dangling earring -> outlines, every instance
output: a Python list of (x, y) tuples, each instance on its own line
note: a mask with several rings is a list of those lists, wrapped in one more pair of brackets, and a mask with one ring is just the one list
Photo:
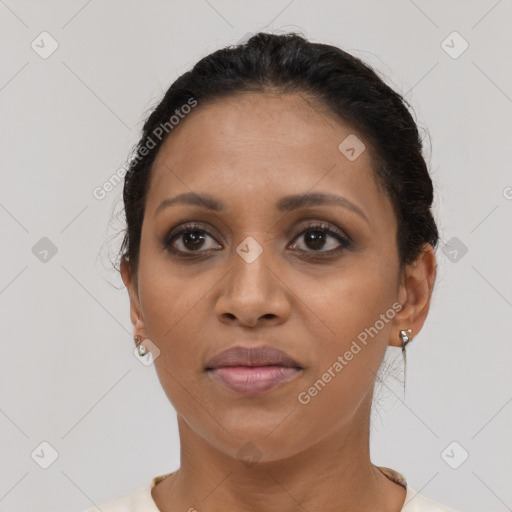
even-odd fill
[(143, 356), (145, 355), (147, 351), (145, 346), (141, 344), (141, 337), (138, 335), (137, 334), (134, 338), (135, 341), (138, 348), (138, 352), (139, 356)]
[(412, 331), (411, 329), (406, 329), (408, 330), (401, 330), (399, 335), (402, 341), (402, 353), (405, 354), (406, 347), (407, 343), (408, 343), (414, 339), (410, 338), (409, 335)]
[(406, 345), (414, 339), (408, 335), (412, 332), (411, 328), (406, 330), (400, 330), (399, 335), (402, 341), (402, 352), (404, 363), (404, 392), (405, 394), (405, 389), (406, 369)]

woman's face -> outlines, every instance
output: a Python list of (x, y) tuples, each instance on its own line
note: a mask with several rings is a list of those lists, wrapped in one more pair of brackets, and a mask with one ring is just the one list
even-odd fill
[[(353, 438), (365, 437), (375, 377), (388, 344), (401, 345), (397, 331), (411, 327), (400, 323), (396, 314), (404, 297), (396, 242), (397, 222), (389, 198), (378, 188), (371, 163), (369, 146), (362, 135), (298, 95), (248, 93), (196, 107), (174, 130), (161, 148), (153, 167), (142, 230), (137, 287), (125, 267), (122, 276), (130, 291), (134, 332), (154, 343), (161, 352), (154, 362), (161, 383), (185, 428), (224, 454), (239, 458), (247, 456), (265, 461), (284, 459), (344, 431)], [(299, 364), (300, 370), (286, 370), (291, 378), (266, 391), (244, 393), (226, 386), (206, 369), (208, 361), (222, 351), (233, 346), (254, 347), (263, 345), (279, 348)], [(181, 201), (159, 208), (163, 201), (185, 194), (207, 196), (222, 208), (210, 209), (210, 201), (194, 204)], [(168, 240), (169, 233), (179, 227), (192, 226), (200, 232), (182, 233)], [(323, 202), (321, 195), (336, 196), (337, 202)], [(249, 369), (238, 369), (241, 380)]]

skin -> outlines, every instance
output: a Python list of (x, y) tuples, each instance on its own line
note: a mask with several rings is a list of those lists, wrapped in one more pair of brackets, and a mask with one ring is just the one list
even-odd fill
[[(369, 421), (374, 381), (388, 345), (400, 347), (399, 330), (411, 328), (413, 338), (421, 329), (428, 312), (436, 271), (435, 253), (429, 244), (415, 264), (400, 267), (396, 242), (397, 223), (389, 197), (378, 187), (372, 166), (371, 149), (364, 136), (311, 100), (296, 94), (244, 93), (198, 106), (175, 128), (157, 155), (147, 196), (137, 275), (123, 262), (121, 274), (129, 293), (133, 333), (152, 341), (161, 351), (154, 363), (163, 389), (177, 412), (181, 449), (181, 468), (153, 488), (152, 496), (161, 512), (182, 510), (297, 511), (400, 511), (405, 499), (405, 489), (384, 476), (371, 462), (369, 454)], [(287, 353), (304, 367), (298, 377), (258, 396), (241, 397), (215, 383), (205, 371), (206, 361), (221, 351), (236, 344), (254, 346), (267, 343)], [(376, 322), (396, 301), (403, 307), (306, 406), (296, 398), (322, 376), (362, 332)], [(347, 198), (364, 212), (367, 219), (343, 206), (321, 205), (284, 213), (276, 210), (276, 202), (285, 195), (327, 191)], [(183, 234), (174, 239), (174, 247), (193, 257), (179, 258), (163, 247), (164, 238), (173, 228), (195, 221), (208, 232), (199, 253)], [(163, 199), (191, 192), (209, 194), (226, 204), (225, 212), (211, 212), (199, 206), (176, 204), (153, 215)], [(322, 221), (352, 238), (351, 245), (332, 255), (321, 257), (342, 245), (327, 233), (323, 246), (312, 243), (309, 233), (297, 236), (304, 227)], [(337, 147), (350, 134), (355, 134), (367, 147), (355, 161), (349, 161)], [(250, 235), (264, 250), (254, 262), (248, 264), (235, 250)], [(237, 452), (249, 442), (256, 447), (258, 460), (248, 466)]]

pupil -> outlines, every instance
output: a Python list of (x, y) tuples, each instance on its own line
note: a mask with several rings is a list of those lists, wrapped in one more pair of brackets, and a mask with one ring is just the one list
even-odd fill
[[(192, 231), (187, 233), (184, 235), (184, 239), (183, 241), (185, 246), (189, 249), (195, 250), (199, 248), (204, 240), (204, 236), (198, 235), (198, 231)], [(191, 247), (187, 244), (192, 244), (192, 246)]]
[(323, 246), (325, 242), (324, 237), (324, 233), (321, 231), (309, 231), (310, 235), (310, 237), (306, 236), (306, 243), (311, 242), (312, 242), (313, 246), (309, 248), (317, 249), (321, 249)]

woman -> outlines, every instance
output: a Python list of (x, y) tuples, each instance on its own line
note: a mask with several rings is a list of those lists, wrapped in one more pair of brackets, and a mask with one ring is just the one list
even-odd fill
[(160, 475), (134, 493), (101, 505), (102, 512), (127, 510), (150, 512), (239, 510), (428, 512), (452, 510), (417, 493), (396, 470), (372, 465), (369, 453), (369, 424), (375, 379), (388, 346), (404, 348), (420, 332), (428, 313), (436, 272), (437, 227), (431, 212), (433, 192), (417, 128), (401, 96), (388, 87), (367, 65), (336, 47), (309, 42), (298, 34), (275, 35), (259, 33), (243, 44), (209, 54), (174, 82), (144, 125), (143, 134), (125, 178), (124, 199), (127, 227), (121, 251), (120, 270), (129, 295), (135, 343), (142, 357), (152, 357), (163, 389), (177, 412), (181, 447), (181, 466), (176, 472)]

